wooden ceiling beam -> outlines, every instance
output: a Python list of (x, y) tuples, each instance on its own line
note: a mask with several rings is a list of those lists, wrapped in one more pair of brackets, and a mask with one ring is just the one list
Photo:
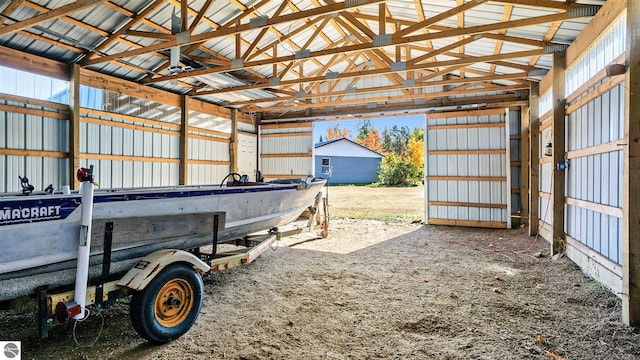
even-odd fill
[[(242, 11), (239, 15), (231, 19), (226, 23), (220, 26), (220, 29), (227, 29), (232, 27), (232, 25), (236, 25), (245, 18), (254, 14), (261, 8), (266, 5), (271, 1), (269, 0), (263, 0), (249, 8), (239, 2), (232, 2), (232, 4)], [(284, 1), (281, 5), (286, 5), (287, 1)]]
[(548, 9), (565, 10), (584, 7), (590, 5), (586, 4), (578, 4), (573, 1), (569, 1), (563, 2), (564, 1), (544, 0), (492, 0), (490, 1), (495, 2), (523, 6), (527, 7)]
[[(413, 114), (421, 114), (428, 113), (428, 109), (445, 106), (457, 107), (469, 105), (476, 106), (480, 104), (486, 104), (485, 108), (501, 108), (513, 106), (519, 106), (528, 104), (528, 100), (523, 100), (521, 97), (514, 94), (505, 94), (503, 95), (493, 95), (475, 96), (456, 99), (438, 100), (427, 100), (422, 104), (417, 105), (414, 101), (406, 102), (398, 102), (374, 108), (369, 108), (365, 106), (359, 106), (336, 108), (331, 111), (322, 110), (300, 111), (292, 111), (289, 109), (284, 113), (263, 113), (262, 121), (279, 121), (303, 118), (308, 119), (330, 117), (334, 120), (339, 116), (348, 116), (348, 120), (361, 119), (369, 117), (367, 114), (372, 114), (377, 118), (386, 114), (405, 115), (409, 110)], [(358, 114), (358, 118), (354, 118), (353, 114)]]
[[(249, 56), (253, 50), (257, 48), (259, 43), (267, 33), (269, 29), (267, 28), (262, 28), (258, 36), (252, 41), (249, 47), (244, 53), (241, 58), (246, 61), (249, 59)], [(277, 16), (280, 15), (285, 8), (286, 8), (288, 1), (284, 1), (276, 11), (273, 16)]]
[[(391, 85), (367, 88), (358, 88), (355, 94), (361, 94), (390, 91), (397, 91), (403, 88), (414, 88), (437, 87), (459, 84), (477, 85), (477, 83), (481, 83), (495, 81), (525, 79), (528, 73), (507, 74), (507, 75), (458, 78), (443, 80), (415, 83), (417, 84), (411, 86), (395, 85)], [(294, 100), (296, 96), (280, 97), (259, 99), (255, 99), (243, 101), (230, 102), (229, 106), (238, 106), (251, 104), (264, 103), (279, 101)], [(320, 93), (307, 93), (306, 99), (320, 98), (325, 97), (350, 95), (354, 93), (343, 90), (341, 91), (331, 91)], [(530, 86), (527, 84), (517, 84), (524, 87)]]
[[(551, 24), (548, 30), (543, 39), (545, 41), (549, 41), (554, 37), (562, 23), (558, 21)], [(534, 66), (537, 62), (539, 60), (540, 56), (535, 56), (537, 57), (533, 57), (529, 63), (529, 65)]]
[[(502, 21), (508, 21), (511, 17), (512, 12), (513, 8), (513, 5), (509, 4), (505, 4), (502, 17)], [(494, 52), (495, 54), (499, 54), (501, 52), (504, 41), (502, 40), (496, 40), (496, 43), (494, 48)], [(490, 72), (495, 72), (496, 66), (495, 64), (492, 64), (490, 68)], [(498, 34), (502, 35), (506, 34), (506, 29), (503, 29), (499, 31), (498, 30)]]
[[(131, 18), (135, 16), (134, 13), (110, 1), (105, 1), (104, 5), (121, 14)], [(147, 19), (143, 19), (141, 22), (146, 25), (160, 32), (166, 33), (170, 33), (170, 31), (158, 24)]]
[[(115, 59), (124, 58), (143, 54), (147, 52), (164, 50), (179, 45), (188, 45), (197, 43), (248, 31), (252, 31), (260, 28), (267, 27), (318, 16), (331, 14), (343, 11), (345, 3), (336, 3), (316, 8), (312, 8), (307, 10), (303, 10), (297, 13), (287, 14), (270, 18), (267, 20), (265, 25), (254, 27), (249, 24), (244, 24), (201, 34), (195, 35), (183, 43), (178, 44), (177, 40), (173, 40), (145, 47), (147, 51), (142, 51), (145, 49), (136, 49), (106, 56), (96, 59), (89, 60), (86, 65), (93, 65)], [(387, 0), (366, 0), (368, 1), (351, 7), (352, 8), (379, 3)]]
[(0, 28), (0, 37), (41, 24), (45, 22), (57, 19), (68, 14), (82, 10), (86, 8), (102, 4), (105, 0), (101, 0), (97, 1), (93, 0), (79, 0), (67, 5), (65, 5), (60, 7), (21, 21)]
[[(340, 15), (350, 22), (348, 23), (340, 18), (336, 19), (337, 22), (347, 29), (349, 33), (354, 35), (359, 40), (363, 43), (371, 40), (375, 37), (375, 33), (351, 14), (347, 12), (341, 12)], [(380, 67), (387, 67), (391, 65), (392, 61), (381, 49), (373, 49), (371, 52), (370, 60), (376, 62), (378, 66), (383, 65)], [(401, 83), (404, 79), (397, 74), (384, 74), (391, 81), (397, 84)], [(368, 38), (365, 37), (354, 29), (352, 25), (362, 31)], [(379, 57), (380, 61), (377, 61)]]
[(449, 51), (464, 45), (468, 44), (481, 38), (481, 35), (474, 35), (476, 36), (471, 36), (448, 45), (438, 49), (436, 49), (426, 54), (422, 55), (407, 61), (407, 64), (417, 64), (425, 60), (427, 60), (441, 54), (443, 54)]
[[(2, 15), (9, 17), (13, 14), (13, 12), (19, 8), (19, 7), (25, 3), (25, 0), (14, 0), (16, 1), (11, 1), (9, 5), (3, 10)], [(4, 18), (3, 17), (0, 24), (5, 24), (3, 23), (9, 20), (5, 18)]]
[(199, 24), (211, 5), (213, 1), (214, 0), (206, 0), (205, 4), (203, 4), (202, 8), (198, 11), (196, 16), (190, 26), (188, 30), (191, 35), (195, 30), (195, 29)]
[[(509, 28), (530, 26), (536, 24), (560, 21), (567, 18), (567, 13), (554, 14), (497, 23), (477, 26), (473, 26), (461, 29), (454, 29), (435, 33), (431, 33), (400, 38), (396, 38), (389, 46), (418, 42), (434, 39), (440, 39), (450, 37), (456, 37), (460, 35), (470, 35), (481, 34), (487, 31), (496, 31)], [(338, 48), (331, 48), (310, 52), (310, 58), (336, 54), (336, 53), (376, 49), (380, 48), (375, 46), (372, 42), (358, 44), (345, 46)], [(274, 63), (292, 61), (296, 58), (292, 55), (261, 61), (256, 61), (244, 64), (245, 68), (249, 67), (269, 65)], [(177, 78), (188, 77), (191, 73), (183, 73), (158, 79), (154, 82), (169, 81)], [(232, 69), (222, 68), (207, 70), (211, 73), (216, 73), (229, 71)]]
[(288, 35), (277, 34), (278, 38), (279, 39), (265, 46), (254, 53), (245, 60), (249, 61), (264, 53), (268, 51), (275, 45), (277, 45), (283, 41), (286, 41), (291, 38), (297, 35), (301, 32), (313, 26), (316, 22), (321, 21), (324, 17), (315, 17), (307, 23), (292, 31)]
[(434, 24), (451, 17), (463, 14), (464, 12), (484, 3), (484, 2), (488, 0), (474, 0), (461, 4), (435, 16), (429, 18), (414, 24), (402, 30), (398, 31), (393, 34), (394, 37), (403, 37), (422, 30), (429, 27)]
[[(367, 99), (365, 103), (384, 103), (407, 100), (413, 100), (420, 99), (424, 100), (431, 99), (435, 99), (443, 97), (457, 96), (481, 93), (486, 93), (487, 89), (466, 89), (468, 90), (447, 91), (432, 93), (409, 95), (376, 97)], [(331, 106), (340, 106), (363, 103), (363, 99), (355, 99), (353, 100), (344, 100), (337, 102), (328, 102), (320, 104), (316, 103), (298, 103), (296, 108), (303, 109)], [(511, 92), (528, 89), (529, 85), (512, 85), (508, 86), (500, 87), (500, 91)], [(272, 106), (270, 107), (261, 107), (259, 108), (261, 112), (269, 112), (290, 110), (290, 106)], [(491, 91), (496, 91), (493, 87)]]
[[(406, 71), (428, 69), (436, 67), (441, 67), (457, 65), (466, 65), (481, 62), (488, 62), (510, 58), (517, 58), (534, 56), (543, 53), (542, 49), (519, 52), (509, 53), (475, 57), (471, 56), (466, 56), (459, 59), (443, 61), (438, 61), (427, 63), (411, 65), (407, 65)], [(385, 68), (349, 73), (342, 73), (337, 75), (337, 79), (344, 79), (359, 76), (368, 76), (381, 75), (395, 72), (389, 67)], [(237, 91), (248, 90), (252, 90), (264, 88), (269, 86), (263, 84), (255, 84), (243, 86), (207, 91), (197, 95), (207, 95)], [(295, 85), (299, 83), (321, 81), (327, 80), (325, 76), (317, 76), (292, 80), (282, 81), (279, 86), (286, 86)]]
[[(142, 11), (131, 18), (127, 23), (120, 27), (117, 31), (112, 34), (100, 44), (97, 48), (95, 52), (88, 54), (88, 57), (91, 58), (98, 56), (98, 52), (102, 51), (111, 44), (116, 41), (128, 30), (133, 26), (145, 19), (147, 15), (153, 11), (158, 7), (164, 3), (164, 0), (156, 0)], [(139, 49), (145, 50), (147, 48), (143, 47)]]

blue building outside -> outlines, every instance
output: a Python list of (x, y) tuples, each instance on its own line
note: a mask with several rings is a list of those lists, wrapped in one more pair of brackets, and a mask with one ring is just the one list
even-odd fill
[(344, 138), (340, 138), (315, 144), (315, 174), (329, 179), (329, 184), (368, 184), (377, 182), (380, 163), (384, 155), (371, 150), (348, 139)]

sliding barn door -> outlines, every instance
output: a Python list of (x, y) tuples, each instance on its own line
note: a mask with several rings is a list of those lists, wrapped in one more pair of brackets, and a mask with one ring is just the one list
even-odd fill
[(486, 109), (479, 110), (428, 114), (425, 132), (426, 146), (425, 170), (426, 174), (425, 189), (427, 201), (426, 208), (427, 224), (498, 228), (511, 228), (511, 198), (509, 145), (506, 113), (505, 109)]

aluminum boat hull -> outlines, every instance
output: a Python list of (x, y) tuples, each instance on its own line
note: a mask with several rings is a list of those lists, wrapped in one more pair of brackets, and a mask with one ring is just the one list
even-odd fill
[[(99, 189), (95, 192), (93, 206), (91, 253), (90, 261), (92, 274), (97, 274), (103, 258), (106, 229), (112, 226), (112, 273), (127, 270), (133, 260), (157, 250), (170, 248), (183, 249), (198, 248), (212, 243), (215, 217), (219, 223), (218, 241), (223, 242), (241, 238), (249, 234), (288, 224), (298, 218), (305, 209), (311, 205), (325, 183), (324, 178), (235, 186), (183, 186), (160, 188), (116, 189)], [(66, 195), (0, 196), (0, 301), (30, 294), (40, 285), (59, 286), (73, 283), (77, 256), (81, 209), (81, 195), (76, 192)]]

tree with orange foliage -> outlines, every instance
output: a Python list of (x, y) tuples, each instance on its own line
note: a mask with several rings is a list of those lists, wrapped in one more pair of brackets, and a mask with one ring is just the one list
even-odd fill
[(349, 136), (349, 132), (347, 128), (340, 128), (339, 124), (337, 124), (332, 128), (328, 128), (327, 130), (327, 134), (325, 138), (326, 141), (331, 140), (343, 138), (348, 138)]
[(379, 133), (376, 129), (371, 128), (368, 132), (367, 136), (363, 139), (361, 145), (362, 145), (369, 149), (382, 154), (384, 150), (381, 139)]

